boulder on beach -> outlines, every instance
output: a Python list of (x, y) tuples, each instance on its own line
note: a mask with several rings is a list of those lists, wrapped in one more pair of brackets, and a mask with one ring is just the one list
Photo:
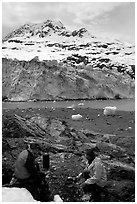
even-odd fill
[(13, 187), (11, 188), (7, 187), (3, 187), (2, 190), (2, 202), (36, 202), (31, 194), (27, 189), (23, 188), (19, 188)]
[[(38, 202), (38, 201), (34, 199), (30, 192), (26, 189), (25, 188), (9, 187), (2, 187), (2, 202)], [(53, 201), (56, 202), (63, 202), (63, 201), (59, 195), (54, 195), (54, 197)]]

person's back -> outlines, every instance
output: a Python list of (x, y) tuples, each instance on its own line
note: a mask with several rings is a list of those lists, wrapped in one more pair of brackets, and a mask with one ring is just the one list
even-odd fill
[(29, 154), (28, 150), (23, 150), (18, 156), (18, 157), (15, 163), (15, 175), (17, 179), (28, 179), (31, 175), (26, 167), (26, 163), (28, 158), (28, 154)]
[[(35, 163), (35, 159), (39, 156), (41, 155), (41, 148), (38, 144), (32, 143), (31, 143), (26, 150), (24, 150), (19, 154), (15, 163), (15, 167), (14, 176), (17, 182), (15, 183), (15, 187), (25, 188), (31, 193), (34, 198), (34, 199), (42, 201), (48, 201), (52, 198), (50, 198), (50, 193), (48, 184), (45, 179), (45, 174), (44, 172), (40, 172), (40, 169), (38, 163)], [(17, 187), (16, 185), (17, 183)]]

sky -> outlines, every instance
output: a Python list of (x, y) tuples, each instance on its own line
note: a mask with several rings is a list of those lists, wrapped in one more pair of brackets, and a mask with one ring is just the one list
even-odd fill
[(56, 20), (60, 20), (67, 29), (73, 30), (84, 27), (92, 34), (98, 36), (108, 36), (116, 38), (127, 42), (134, 43), (135, 41), (135, 3), (133, 2), (73, 2), (6, 2), (2, 1), (2, 37), (3, 37), (10, 33), (10, 32), (26, 23), (40, 23), (46, 21), (47, 19)]

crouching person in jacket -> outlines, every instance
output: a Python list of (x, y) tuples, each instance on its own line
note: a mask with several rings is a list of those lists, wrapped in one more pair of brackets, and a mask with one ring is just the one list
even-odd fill
[(41, 173), (39, 167), (38, 163), (36, 163), (35, 159), (39, 156), (41, 155), (41, 148), (38, 144), (34, 143), (30, 143), (27, 149), (22, 151), (18, 156), (16, 161), (15, 164), (14, 178), (16, 179), (15, 186), (17, 182), (19, 184), (18, 187), (22, 187), (25, 188), (31, 193), (35, 200), (45, 201), (49, 201), (50, 197), (49, 187), (48, 184), (45, 179), (45, 175), (42, 171)]
[(82, 187), (85, 194), (85, 198), (83, 196), (83, 200), (86, 199), (88, 196), (88, 200), (91, 192), (92, 195), (92, 198), (94, 202), (100, 202), (101, 200), (101, 193), (106, 184), (107, 178), (107, 176), (106, 171), (100, 158), (96, 157), (94, 152), (91, 148), (90, 150), (87, 150), (86, 154), (86, 158), (88, 162), (86, 167), (83, 172), (78, 175), (77, 178), (78, 179), (80, 179), (82, 177), (84, 178), (84, 182), (82, 183)]

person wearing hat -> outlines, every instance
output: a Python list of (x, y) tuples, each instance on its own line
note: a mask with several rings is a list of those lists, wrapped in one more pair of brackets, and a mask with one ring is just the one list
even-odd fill
[[(105, 168), (100, 158), (95, 156), (95, 151), (91, 149), (89, 149), (86, 151), (86, 155), (87, 163), (86, 167), (82, 173), (81, 173), (77, 176), (77, 180), (81, 178), (81, 177), (84, 178), (84, 182), (82, 183), (82, 187), (85, 194), (85, 198), (86, 198), (90, 199), (91, 195), (90, 194), (91, 192), (93, 201), (97, 202), (101, 201), (101, 193), (103, 189), (106, 184), (107, 180), (107, 176)], [(84, 198), (83, 199), (84, 201)]]
[[(29, 144), (27, 149), (22, 151), (18, 156), (15, 163), (14, 168), (15, 166), (14, 175), (15, 180), (16, 178), (16, 183), (19, 183), (19, 187), (23, 187), (27, 189), (32, 195), (36, 200), (41, 200), (42, 202), (42, 196), (44, 196), (45, 195), (41, 195), (40, 190), (41, 189), (43, 189), (45, 192), (42, 193), (45, 194), (47, 190), (47, 194), (49, 194), (49, 191), (47, 182), (45, 181), (45, 177), (43, 176), (43, 172), (40, 172), (40, 169), (38, 163), (36, 163), (35, 159), (39, 156), (41, 155), (41, 149), (40, 145), (32, 142), (32, 143)], [(46, 198), (44, 197), (44, 202)]]

